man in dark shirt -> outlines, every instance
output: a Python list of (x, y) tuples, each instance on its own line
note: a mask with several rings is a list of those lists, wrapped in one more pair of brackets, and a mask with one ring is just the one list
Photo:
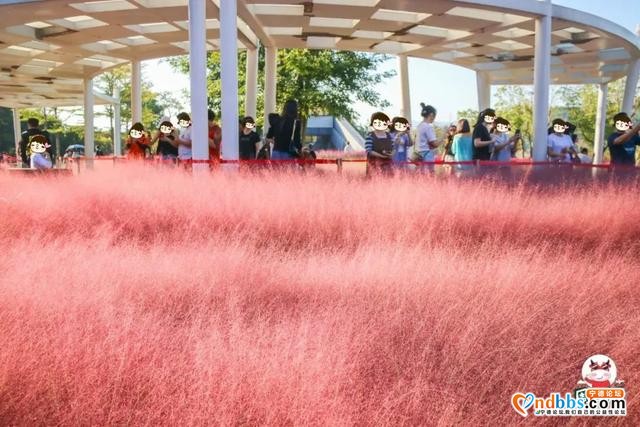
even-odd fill
[(640, 145), (640, 123), (633, 128), (633, 122), (626, 113), (622, 112), (615, 115), (613, 119), (616, 131), (608, 136), (608, 147), (610, 151), (612, 165), (618, 165), (635, 166), (635, 158), (636, 146)]
[(239, 160), (255, 160), (257, 152), (259, 149), (260, 137), (255, 131), (255, 120), (251, 117), (245, 117), (242, 121), (242, 128), (239, 137)]
[[(28, 146), (32, 137), (37, 135), (41, 135), (45, 137), (49, 145), (50, 143), (50, 137), (48, 132), (39, 129), (39, 121), (35, 118), (28, 118), (27, 123), (28, 129), (21, 134), (21, 139), (19, 143), (19, 149), (23, 167), (30, 168), (30, 160), (28, 152)], [(55, 155), (53, 147), (51, 146), (46, 149), (53, 164), (55, 164)]]

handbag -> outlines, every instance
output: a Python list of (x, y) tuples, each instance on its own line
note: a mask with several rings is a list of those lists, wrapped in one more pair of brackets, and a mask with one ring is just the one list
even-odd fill
[(289, 154), (294, 158), (299, 158), (300, 156), (300, 150), (296, 145), (294, 140), (295, 132), (298, 121), (299, 120), (294, 120), (291, 136), (289, 142)]

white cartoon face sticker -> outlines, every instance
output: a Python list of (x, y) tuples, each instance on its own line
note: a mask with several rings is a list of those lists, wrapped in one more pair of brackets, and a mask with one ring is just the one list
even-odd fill
[(489, 115), (485, 115), (484, 118), (484, 122), (488, 124), (491, 124), (495, 121), (496, 117), (494, 116)]
[(144, 132), (136, 129), (131, 129), (130, 134), (131, 137), (135, 139), (138, 139), (142, 137)]
[(621, 120), (617, 120), (615, 123), (615, 126), (618, 131), (624, 132), (628, 131), (631, 127), (632, 124), (629, 122)]
[(255, 127), (255, 123), (251, 122), (246, 122), (245, 125), (246, 128), (249, 129), (254, 129)]
[(499, 122), (496, 126), (496, 130), (501, 133), (509, 132), (510, 128), (510, 126), (506, 124), (500, 123)]
[(409, 127), (407, 124), (400, 122), (396, 122), (394, 125), (394, 129), (398, 132), (403, 132), (407, 131)]
[(160, 127), (160, 132), (164, 134), (165, 135), (170, 135), (173, 131), (173, 127), (171, 124), (167, 123), (163, 123)]
[(32, 139), (30, 143), (30, 149), (31, 153), (37, 153), (41, 154), (44, 153), (49, 146), (45, 141), (38, 139)]
[(383, 120), (378, 119), (374, 119), (372, 123), (372, 126), (374, 130), (381, 131), (385, 131), (389, 128), (389, 123)]
[(559, 124), (554, 124), (553, 127), (554, 132), (557, 133), (564, 133), (567, 127), (565, 125)]
[(189, 120), (185, 120), (181, 119), (178, 123), (180, 127), (185, 128), (189, 127), (190, 123), (190, 121)]

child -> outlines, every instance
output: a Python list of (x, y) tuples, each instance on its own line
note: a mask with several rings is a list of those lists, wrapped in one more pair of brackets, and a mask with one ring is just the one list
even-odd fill
[(509, 121), (501, 117), (495, 119), (493, 128), (494, 132), (493, 141), (493, 149), (491, 157), (491, 160), (505, 162), (509, 162), (512, 157), (512, 150), (514, 147), (514, 142), (518, 139), (518, 135), (514, 135), (513, 137), (509, 137), (510, 125)]
[(389, 126), (391, 122), (388, 116), (381, 112), (376, 112), (371, 116), (370, 125), (374, 130), (367, 135), (365, 142), (365, 147), (367, 154), (367, 177), (373, 174), (392, 175), (393, 171), (392, 166), (393, 140), (388, 131)]
[(409, 133), (410, 125), (408, 119), (401, 117), (395, 117), (392, 121), (392, 129), (391, 136), (393, 140), (393, 153), (392, 160), (395, 166), (401, 169), (405, 168), (408, 157), (408, 147), (414, 146)]
[(138, 122), (132, 126), (129, 132), (129, 136), (126, 143), (127, 153), (127, 157), (130, 159), (144, 159), (148, 150), (150, 149), (150, 142), (146, 134), (145, 134), (143, 125)]
[(261, 137), (255, 132), (255, 122), (253, 118), (248, 116), (243, 118), (241, 122), (242, 127), (240, 131), (239, 140), (239, 159), (242, 161), (251, 161), (256, 159), (257, 153), (260, 148)]
[(42, 135), (34, 135), (30, 140), (29, 146), (30, 160), (30, 168), (40, 170), (48, 169), (52, 168), (52, 162), (46, 149), (50, 146), (47, 141), (46, 137)]
[(169, 120), (168, 117), (163, 117), (159, 127), (159, 129), (153, 139), (152, 143), (158, 141), (156, 153), (162, 160), (166, 160), (175, 161), (178, 155), (176, 137), (177, 133), (173, 125)]

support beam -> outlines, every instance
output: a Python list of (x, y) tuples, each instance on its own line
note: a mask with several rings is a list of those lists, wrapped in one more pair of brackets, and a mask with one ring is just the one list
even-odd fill
[(534, 161), (544, 161), (547, 157), (547, 131), (549, 104), (551, 45), (551, 1), (545, 0), (546, 7), (544, 16), (535, 19), (535, 46), (534, 69), (534, 112), (533, 123), (534, 127), (533, 158)]
[(478, 112), (482, 111), (487, 108), (490, 108), (491, 104), (491, 86), (489, 78), (486, 72), (477, 71), (476, 74), (477, 89), (478, 105)]
[[(192, 128), (191, 132), (192, 148), (192, 159), (201, 161), (209, 159), (208, 134), (207, 98), (206, 77), (206, 2), (199, 0), (189, 0), (189, 34), (190, 52), (189, 56), (190, 70), (190, 93)], [(208, 165), (196, 163), (193, 170), (203, 170), (208, 169)]]
[(640, 59), (636, 59), (635, 61), (630, 64), (630, 69), (626, 79), (625, 88), (621, 111), (629, 114), (633, 114), (634, 101), (638, 84), (640, 73)]
[(257, 90), (258, 68), (258, 48), (254, 49), (247, 49), (246, 73), (245, 104), (245, 115), (250, 116), (256, 119), (257, 103)]
[(14, 135), (17, 167), (18, 166), (19, 168), (22, 164), (21, 157), (19, 153), (19, 145), (21, 138), (21, 128), (19, 114), (19, 110), (16, 108), (12, 109)]
[(132, 61), (131, 88), (131, 102), (132, 124), (138, 122), (142, 122), (142, 84), (141, 61)]
[(604, 143), (607, 112), (607, 106), (608, 84), (604, 83), (599, 85), (598, 90), (598, 103), (596, 115), (596, 120), (594, 144), (594, 164), (602, 164), (603, 160)]
[(264, 117), (265, 129), (268, 128), (268, 115), (276, 112), (276, 96), (277, 74), (277, 49), (272, 47), (265, 47), (265, 78)]
[(93, 159), (95, 154), (94, 141), (94, 102), (93, 83), (93, 79), (89, 78), (84, 80), (84, 152), (86, 160), (86, 168), (92, 168), (93, 164)]
[(237, 0), (223, 0), (220, 5), (220, 29), (221, 73), (222, 98), (221, 102), (222, 112), (222, 157), (226, 160), (237, 160), (239, 156), (239, 144), (238, 137), (239, 133), (238, 112), (238, 83), (237, 34), (238, 30), (237, 23)]
[(122, 147), (121, 140), (122, 132), (121, 113), (120, 94), (120, 90), (117, 86), (114, 90), (113, 96), (117, 101), (113, 104), (114, 112), (114, 127), (113, 144), (113, 148), (114, 156), (122, 156)]
[(408, 57), (405, 55), (398, 55), (398, 68), (400, 80), (400, 115), (405, 118), (411, 122), (411, 112), (410, 89), (409, 75), (408, 64)]

